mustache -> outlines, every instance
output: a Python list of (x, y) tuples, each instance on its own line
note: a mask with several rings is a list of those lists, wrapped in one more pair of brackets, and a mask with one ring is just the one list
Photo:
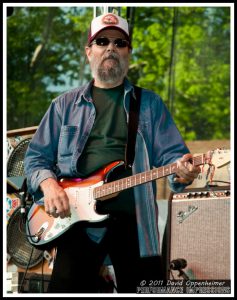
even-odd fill
[(103, 62), (107, 59), (113, 59), (119, 62), (119, 58), (117, 54), (113, 53), (112, 53), (107, 56), (103, 58), (102, 62)]

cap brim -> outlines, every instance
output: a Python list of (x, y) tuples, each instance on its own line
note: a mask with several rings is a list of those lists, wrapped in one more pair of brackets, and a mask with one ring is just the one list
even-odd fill
[(114, 26), (108, 26), (103, 28), (94, 34), (93, 36), (89, 37), (88, 41), (89, 45), (96, 37), (96, 36), (104, 30), (113, 28), (114, 29), (115, 29), (121, 32), (125, 35), (129, 42), (130, 42), (130, 39), (128, 35), (125, 31), (118, 27), (113, 25)]

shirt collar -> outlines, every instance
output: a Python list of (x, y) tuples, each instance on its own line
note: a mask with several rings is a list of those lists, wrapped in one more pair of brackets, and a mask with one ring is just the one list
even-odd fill
[[(81, 91), (78, 97), (75, 102), (75, 104), (79, 103), (83, 99), (89, 102), (91, 102), (93, 101), (91, 95), (91, 89), (93, 85), (94, 81), (94, 79), (93, 79), (81, 88)], [(125, 78), (124, 81), (125, 95), (131, 91), (134, 95), (134, 90), (133, 86), (127, 78)]]
[(78, 97), (75, 102), (75, 104), (77, 104), (81, 102), (82, 100), (83, 99), (88, 102), (92, 102), (91, 92), (91, 88), (93, 85), (94, 80), (89, 81), (86, 85), (82, 86), (80, 93)]

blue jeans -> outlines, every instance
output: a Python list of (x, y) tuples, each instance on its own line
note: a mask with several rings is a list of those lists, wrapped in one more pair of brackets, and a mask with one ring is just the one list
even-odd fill
[(85, 224), (77, 224), (71, 229), (64, 234), (57, 247), (57, 256), (50, 283), (48, 292), (53, 293), (100, 293), (100, 282), (99, 272), (102, 265), (107, 254), (109, 254), (115, 272), (117, 288), (117, 293), (135, 293), (140, 286), (142, 279), (146, 281), (164, 279), (164, 271), (162, 265), (161, 257), (154, 257), (140, 258), (139, 251), (136, 220), (134, 215), (128, 215), (124, 214), (113, 217), (105, 222), (108, 230), (104, 238), (99, 244), (92, 241), (87, 235), (85, 231)]

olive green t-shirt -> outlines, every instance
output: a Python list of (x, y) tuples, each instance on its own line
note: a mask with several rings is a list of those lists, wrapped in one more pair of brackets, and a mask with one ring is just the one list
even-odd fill
[(127, 127), (126, 116), (123, 104), (124, 90), (124, 85), (122, 85), (109, 89), (94, 87), (92, 89), (92, 97), (96, 111), (96, 117), (94, 125), (83, 152), (78, 161), (77, 167), (79, 176), (86, 177), (90, 174), (105, 166), (111, 162), (117, 160), (125, 160), (125, 147), (127, 140)]
[[(96, 119), (90, 135), (83, 151), (83, 152), (78, 161), (77, 168), (80, 177), (85, 177), (105, 166), (111, 162), (117, 160), (125, 160), (125, 148), (127, 140), (127, 128), (126, 115), (123, 104), (124, 90), (124, 85), (121, 85), (114, 88), (107, 89), (95, 87), (92, 90), (92, 97), (96, 110)], [(134, 203), (134, 197), (132, 189), (126, 189), (114, 198), (104, 201), (98, 201), (97, 205), (97, 209), (99, 213), (121, 214), (119, 213), (134, 214), (135, 210)], [(115, 178), (111, 178), (114, 180), (132, 175), (132, 170), (124, 170), (122, 173), (116, 174)]]

